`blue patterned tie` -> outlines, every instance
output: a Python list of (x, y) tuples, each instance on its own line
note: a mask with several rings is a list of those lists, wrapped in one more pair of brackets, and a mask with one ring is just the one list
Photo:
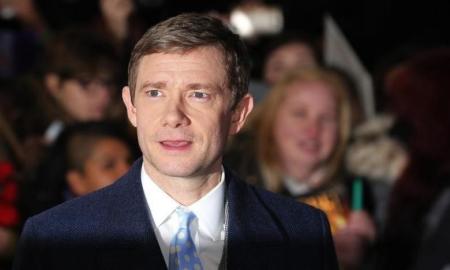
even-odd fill
[(169, 270), (203, 270), (201, 262), (199, 258), (193, 241), (191, 237), (189, 227), (191, 223), (196, 217), (194, 213), (186, 211), (180, 208), (175, 211), (178, 215), (180, 222), (179, 228), (177, 232), (172, 239), (170, 243)]

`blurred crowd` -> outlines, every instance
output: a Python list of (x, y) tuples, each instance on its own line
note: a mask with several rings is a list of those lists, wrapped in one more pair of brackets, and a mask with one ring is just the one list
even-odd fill
[[(387, 52), (374, 70), (378, 115), (369, 118), (362, 115), (363, 110), (351, 77), (341, 70), (323, 63), (321, 35), (284, 31), (259, 39), (248, 40), (250, 51), (258, 41), (262, 49), (252, 53), (255, 72), (249, 89), (255, 99), (256, 107), (243, 131), (229, 140), (224, 163), (250, 183), (322, 209), (328, 216), (341, 269), (450, 269), (450, 195), (450, 47), (446, 44), (404, 44), (394, 51)], [(2, 0), (0, 6), (0, 269), (8, 269), (13, 258), (16, 241), (27, 218), (60, 203), (96, 190), (112, 183), (122, 175), (139, 155), (133, 128), (128, 125), (125, 109), (120, 98), (121, 87), (126, 86), (126, 74), (129, 52), (136, 41), (154, 21), (139, 13), (137, 2), (130, 0), (107, 0), (91, 1), (89, 12), (72, 10), (78, 17), (69, 19), (46, 12), (33, 0)], [(227, 14), (211, 10), (211, 14), (229, 23)], [(259, 1), (243, 1), (258, 7)]]

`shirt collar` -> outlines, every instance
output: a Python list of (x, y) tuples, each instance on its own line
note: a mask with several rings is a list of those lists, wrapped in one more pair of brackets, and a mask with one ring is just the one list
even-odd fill
[[(198, 217), (199, 226), (204, 228), (206, 233), (215, 241), (220, 239), (220, 234), (223, 228), (225, 212), (225, 175), (223, 167), (219, 183), (199, 200), (186, 208), (193, 212)], [(142, 165), (141, 172), (141, 179), (144, 191), (144, 192), (151, 215), (156, 226), (161, 226), (178, 207), (183, 207), (160, 188), (150, 177)]]
[(141, 173), (141, 179), (144, 192), (149, 209), (150, 209), (151, 215), (156, 226), (158, 227), (164, 223), (180, 204), (174, 200), (158, 186), (151, 180), (150, 176), (146, 173), (143, 165), (142, 164)]
[(201, 226), (203, 225), (206, 231), (213, 240), (215, 241), (220, 239), (220, 234), (223, 228), (224, 223), (225, 209), (225, 182), (224, 180), (225, 176), (223, 168), (221, 173), (220, 182), (215, 187), (199, 200), (193, 204), (188, 207), (198, 218), (199, 222)]

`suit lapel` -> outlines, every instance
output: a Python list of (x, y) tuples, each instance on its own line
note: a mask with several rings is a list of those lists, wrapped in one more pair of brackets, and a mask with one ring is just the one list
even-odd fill
[(107, 264), (112, 269), (122, 269), (123, 263), (127, 263), (126, 268), (135, 269), (164, 269), (166, 266), (151, 222), (150, 215), (141, 183), (140, 173), (142, 164), (142, 158), (135, 162), (129, 172), (116, 182), (111, 190), (111, 207), (108, 208), (109, 214), (109, 220), (107, 229), (115, 238), (111, 249), (106, 248), (105, 253), (102, 257), (100, 263), (104, 268)]
[(285, 261), (284, 257), (286, 244), (288, 240), (286, 235), (272, 213), (268, 209), (253, 188), (239, 180), (230, 171), (226, 171), (227, 187), (227, 197), (229, 204), (228, 238), (227, 241), (227, 269), (266, 269), (273, 265), (278, 268), (282, 269)]

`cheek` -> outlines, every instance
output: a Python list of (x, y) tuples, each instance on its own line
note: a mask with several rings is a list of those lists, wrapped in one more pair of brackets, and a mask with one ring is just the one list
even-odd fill
[(225, 117), (219, 117), (215, 118), (208, 118), (198, 122), (199, 125), (196, 131), (201, 134), (204, 140), (209, 140), (206, 145), (211, 148), (211, 147), (216, 146), (223, 147), (225, 144), (228, 137), (230, 126), (229, 119)]
[(96, 98), (92, 100), (91, 105), (92, 103), (92, 107), (97, 108), (99, 107), (103, 109), (103, 111), (106, 111), (107, 107), (111, 105), (112, 101), (112, 99), (110, 95), (105, 93), (104, 95), (96, 97)]
[(276, 118), (275, 121), (274, 128), (274, 132), (276, 140), (279, 141), (293, 140), (300, 134), (301, 130), (300, 125), (301, 127), (301, 123), (297, 120), (289, 115), (288, 113), (280, 112)]
[(280, 125), (277, 127), (275, 127), (274, 134), (275, 135), (274, 137), (276, 142), (279, 143), (290, 141), (293, 139), (295, 134), (296, 134), (295, 129), (295, 128), (288, 125)]
[(64, 109), (65, 110), (75, 118), (79, 120), (83, 120), (83, 119), (89, 112), (88, 105), (90, 102), (88, 98), (87, 99), (85, 95), (82, 95), (85, 93), (79, 93), (77, 89), (65, 89), (71, 91), (71, 93), (67, 93), (61, 96), (60, 97), (59, 101)]
[(286, 120), (278, 122), (277, 122), (274, 127), (273, 132), (274, 142), (279, 150), (283, 153), (287, 153), (292, 152), (292, 149), (295, 149), (296, 141), (296, 135), (298, 131), (297, 127), (289, 124)]
[(325, 127), (323, 132), (322, 135), (322, 141), (323, 155), (327, 157), (331, 154), (334, 149), (338, 141), (337, 126), (335, 125), (329, 127)]
[(89, 99), (87, 95), (83, 89), (77, 86), (73, 85), (67, 85), (63, 90), (62, 88), (63, 93), (60, 97), (65, 100), (66, 103), (75, 103), (78, 105), (84, 104), (85, 102), (89, 102)]
[(101, 169), (102, 168), (97, 168), (96, 170), (92, 170), (89, 175), (90, 186), (92, 190), (95, 190), (110, 184), (115, 180), (115, 178), (114, 174), (110, 171)]
[(135, 114), (136, 116), (136, 124), (138, 135), (138, 136), (143, 138), (152, 135), (154, 128), (153, 128), (156, 124), (156, 115), (148, 112), (144, 110), (137, 110)]

